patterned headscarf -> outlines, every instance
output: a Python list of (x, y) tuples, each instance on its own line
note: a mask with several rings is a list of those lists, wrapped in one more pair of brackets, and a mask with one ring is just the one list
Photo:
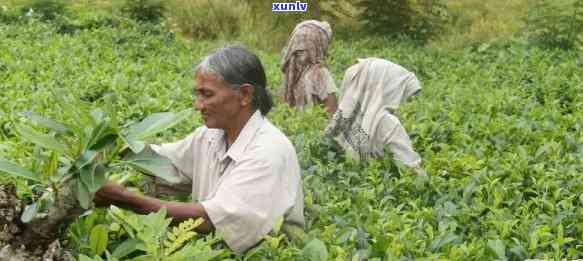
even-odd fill
[[(284, 101), (293, 107), (295, 106), (302, 107), (307, 103), (306, 94), (306, 84), (311, 84), (310, 89), (318, 93), (325, 94), (327, 86), (325, 77), (318, 71), (323, 67), (327, 56), (328, 48), (332, 35), (332, 31), (328, 23), (314, 20), (307, 20), (297, 25), (291, 35), (286, 46), (282, 52), (282, 60), (281, 69), (284, 74)], [(311, 78), (304, 81), (300, 80), (307, 74)], [(315, 73), (311, 73), (313, 70), (319, 70)]]
[(342, 85), (344, 93), (338, 108), (326, 130), (327, 135), (339, 138), (356, 152), (361, 159), (365, 159), (381, 150), (384, 145), (382, 141), (373, 140), (376, 136), (377, 128), (386, 110), (394, 112), (404, 100), (421, 90), (420, 83), (414, 74), (402, 67), (389, 61), (377, 58), (368, 58), (366, 59), (358, 59), (358, 63), (350, 67), (345, 73)]

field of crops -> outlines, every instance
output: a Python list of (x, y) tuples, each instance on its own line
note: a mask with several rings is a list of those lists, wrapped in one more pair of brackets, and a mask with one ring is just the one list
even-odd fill
[[(420, 154), (429, 177), (417, 177), (388, 158), (360, 163), (346, 158), (321, 138), (328, 119), (323, 109), (314, 107), (302, 112), (291, 109), (277, 100), (275, 109), (268, 116), (294, 143), (302, 163), (307, 223), (306, 234), (289, 241), (276, 232), (243, 256), (235, 256), (217, 238), (196, 236), (190, 243), (201, 259), (282, 260), (418, 260), (505, 260), (583, 258), (583, 59), (582, 53), (544, 50), (529, 47), (520, 41), (474, 47), (457, 52), (416, 47), (407, 43), (373, 39), (333, 40), (329, 64), (339, 85), (344, 70), (360, 57), (380, 57), (399, 63), (417, 74), (423, 86), (421, 94), (400, 108), (399, 115)], [(15, 124), (26, 121), (20, 112), (29, 111), (64, 122), (74, 122), (77, 106), (105, 106), (107, 97), (113, 97), (113, 110), (123, 125), (137, 122), (152, 112), (179, 111), (192, 107), (192, 66), (210, 50), (222, 44), (217, 42), (186, 42), (160, 27), (104, 19), (80, 26), (46, 23), (32, 19), (0, 25), (0, 159), (16, 162), (40, 174), (49, 154), (22, 139), (14, 130)], [(92, 257), (97, 253), (113, 253), (128, 236), (118, 215), (136, 216), (128, 212), (101, 209), (77, 219), (62, 235), (74, 253)], [(279, 94), (279, 53), (254, 50), (265, 64), (272, 93)], [(200, 117), (194, 116), (148, 141), (163, 142), (180, 139), (201, 124)], [(0, 182), (17, 182), (20, 197), (34, 198), (35, 182), (0, 174)], [(128, 184), (138, 186), (141, 175), (129, 170), (123, 175), (133, 175)], [(55, 105), (63, 98), (74, 105), (65, 110)], [(142, 249), (125, 256), (130, 257), (149, 251)], [(145, 226), (156, 217), (142, 218)]]

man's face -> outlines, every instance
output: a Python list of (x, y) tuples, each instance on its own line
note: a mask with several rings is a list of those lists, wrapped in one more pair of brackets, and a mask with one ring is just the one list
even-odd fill
[(238, 91), (231, 89), (221, 81), (218, 78), (214, 73), (206, 73), (196, 72), (194, 76), (195, 85), (194, 90), (196, 96), (193, 101), (195, 109), (201, 112), (205, 125), (209, 128), (227, 129), (232, 125), (234, 121), (240, 114), (243, 108), (241, 101), (242, 98)]

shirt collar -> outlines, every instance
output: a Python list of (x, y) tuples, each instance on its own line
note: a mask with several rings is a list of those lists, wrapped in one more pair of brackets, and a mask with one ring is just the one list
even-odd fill
[[(246, 123), (234, 142), (225, 154), (224, 153), (220, 159), (223, 162), (227, 156), (236, 162), (239, 161), (244, 154), (245, 150), (254, 137), (256, 133), (263, 124), (264, 118), (261, 114), (259, 110), (256, 110)], [(226, 145), (226, 138), (223, 131), (222, 142)]]

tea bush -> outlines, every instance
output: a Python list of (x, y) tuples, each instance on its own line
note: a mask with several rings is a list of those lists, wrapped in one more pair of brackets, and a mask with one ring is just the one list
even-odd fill
[(527, 18), (526, 34), (533, 43), (548, 48), (557, 48), (566, 49), (583, 48), (583, 0), (556, 1), (538, 0), (529, 10), (529, 14)]
[(67, 10), (67, 3), (63, 0), (30, 0), (25, 2), (21, 9), (22, 14), (35, 15), (39, 17), (43, 20), (53, 20), (65, 14)]
[(423, 0), (419, 1), (405, 0), (364, 0), (356, 2), (355, 7), (362, 9), (362, 11), (359, 15), (359, 21), (365, 25), (364, 29), (374, 34), (396, 35), (403, 34), (420, 41), (424, 43), (434, 36), (443, 31), (443, 26), (447, 20), (447, 10), (443, 1), (437, 0)]
[[(409, 43), (371, 37), (351, 41), (334, 39), (328, 63), (338, 84), (344, 72), (359, 57), (381, 57), (398, 63), (418, 74), (423, 88), (421, 95), (402, 105), (399, 114), (430, 177), (419, 179), (387, 157), (360, 163), (349, 159), (322, 137), (328, 118), (320, 107), (309, 107), (304, 112), (289, 108), (276, 99), (276, 107), (268, 116), (290, 139), (295, 146), (302, 164), (307, 224), (305, 233), (297, 239), (286, 239), (277, 233), (270, 235), (258, 246), (241, 257), (234, 256), (222, 243), (210, 238), (195, 238), (189, 244), (197, 249), (222, 250), (220, 258), (243, 260), (317, 260), (326, 259), (377, 260), (415, 259), (477, 260), (572, 259), (581, 258), (583, 207), (583, 95), (582, 56), (580, 52), (542, 49), (518, 41), (453, 51), (417, 47)], [(114, 94), (112, 108), (122, 127), (139, 121), (149, 114), (161, 111), (179, 111), (191, 107), (192, 65), (220, 43), (212, 41), (183, 42), (161, 27), (154, 27), (127, 21), (113, 27), (105, 26), (61, 35), (56, 25), (32, 19), (28, 23), (0, 24), (0, 129), (0, 157), (23, 165), (32, 170), (39, 170), (50, 155), (19, 138), (14, 129), (15, 124), (23, 120), (18, 112), (28, 110), (62, 121), (70, 120), (57, 108), (54, 93), (70, 95), (95, 106), (104, 106), (107, 94)], [(108, 234), (108, 243), (103, 252), (111, 252), (128, 239), (107, 211), (92, 211), (78, 219), (68, 232), (77, 235), (90, 235), (92, 230)], [(280, 85), (279, 52), (255, 50), (265, 65), (270, 90), (276, 92)], [(153, 142), (168, 142), (185, 136), (202, 123), (199, 117), (195, 117), (155, 137)], [(71, 247), (79, 253), (91, 255), (89, 239), (81, 237)], [(26, 197), (34, 191), (34, 183), (17, 179), (20, 194)], [(119, 175), (134, 175), (134, 171), (129, 170)], [(2, 174), (1, 180), (13, 181)], [(136, 256), (146, 252), (138, 250)]]
[(122, 6), (121, 10), (132, 18), (142, 22), (158, 22), (164, 17), (164, 13), (166, 9), (165, 1), (157, 0), (126, 0), (125, 4)]

